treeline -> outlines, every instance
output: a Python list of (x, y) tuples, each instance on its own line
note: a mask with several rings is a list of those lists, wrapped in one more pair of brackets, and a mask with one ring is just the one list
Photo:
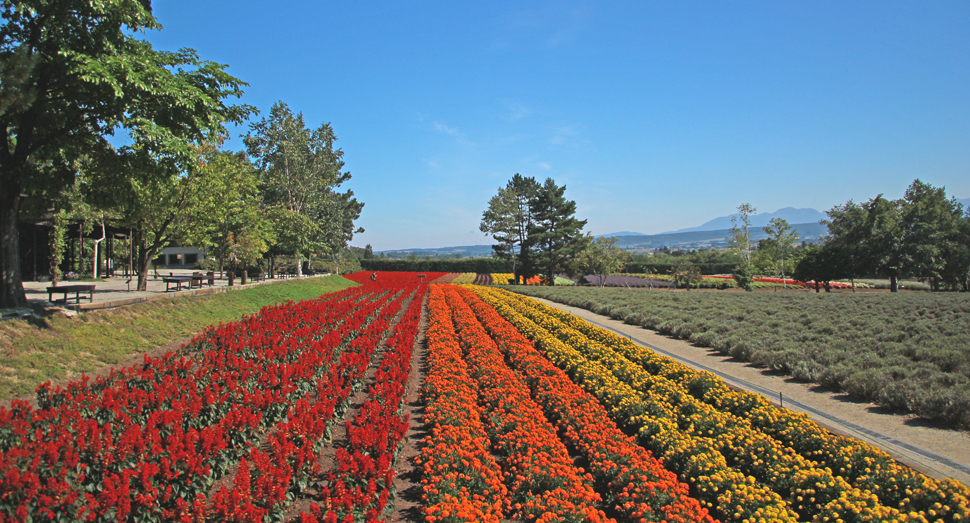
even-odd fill
[(694, 251), (696, 252), (655, 253), (651, 255), (636, 254), (630, 256), (624, 261), (623, 272), (637, 274), (649, 273), (660, 274), (670, 274), (679, 270), (686, 264), (697, 268), (703, 275), (720, 274), (730, 274), (738, 264), (738, 256), (734, 253), (722, 251)]
[(947, 198), (944, 188), (936, 188), (917, 179), (910, 186), (900, 200), (888, 200), (881, 195), (862, 203), (849, 202), (827, 210), (829, 234), (821, 244), (807, 247), (795, 268), (794, 278), (801, 280), (830, 281), (876, 275), (890, 279), (890, 290), (897, 292), (900, 278), (914, 278), (927, 282), (933, 290), (955, 290), (970, 291), (970, 213), (954, 198)]
[(494, 258), (472, 258), (400, 260), (381, 258), (367, 258), (359, 260), (361, 268), (367, 271), (390, 271), (423, 272), (477, 273), (512, 273), (512, 263), (510, 259)]

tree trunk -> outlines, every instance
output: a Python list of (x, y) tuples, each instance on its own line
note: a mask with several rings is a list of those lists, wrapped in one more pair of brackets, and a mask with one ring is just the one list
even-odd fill
[(854, 293), (856, 292), (856, 288), (854, 280), (854, 277), (851, 277), (850, 279), (852, 287), (852, 292)]
[(894, 293), (898, 292), (898, 277), (895, 275), (891, 275), (890, 278), (890, 291)]
[(298, 278), (302, 278), (302, 260), (301, 255), (297, 253), (295, 256), (296, 262), (296, 277)]
[[(20, 200), (20, 188), (5, 186), (3, 192), (3, 199), (0, 212), (0, 274), (2, 278), (0, 293), (0, 308), (13, 308), (26, 307), (28, 304), (23, 286), (20, 263), (19, 238), (18, 224)], [(13, 182), (14, 186), (20, 185)]]
[(149, 251), (146, 237), (144, 231), (136, 231), (135, 233), (137, 240), (137, 250), (137, 255), (135, 259), (138, 277), (136, 290), (143, 292), (147, 291), (147, 277), (150, 264)]

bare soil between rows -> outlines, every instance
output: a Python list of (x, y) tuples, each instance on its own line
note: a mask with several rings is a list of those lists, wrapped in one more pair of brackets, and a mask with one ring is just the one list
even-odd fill
[[(874, 404), (852, 400), (846, 394), (829, 390), (728, 356), (709, 348), (692, 345), (688, 342), (603, 316), (584, 309), (538, 298), (532, 298), (545, 304), (598, 324), (607, 326), (633, 339), (656, 347), (688, 360), (761, 387), (781, 393), (786, 398), (792, 399), (826, 413), (898, 440), (945, 457), (964, 465), (970, 465), (970, 433), (934, 424), (913, 414), (892, 412)], [(885, 445), (874, 439), (808, 412), (815, 422), (835, 433), (856, 438), (883, 449), (899, 461), (937, 479), (950, 477), (970, 486), (970, 475), (906, 450)], [(777, 405), (780, 399), (776, 396), (769, 399)]]

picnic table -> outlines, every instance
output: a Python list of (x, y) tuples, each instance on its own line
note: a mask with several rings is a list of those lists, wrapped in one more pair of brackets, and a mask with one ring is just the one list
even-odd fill
[(176, 292), (182, 290), (184, 284), (186, 284), (186, 288), (190, 289), (196, 287), (201, 288), (203, 279), (203, 276), (171, 276), (163, 278), (163, 280), (166, 284), (166, 292), (170, 292), (172, 283), (176, 285)]
[[(96, 285), (94, 284), (75, 284), (73, 285), (67, 285), (48, 287), (46, 289), (49, 295), (49, 301), (53, 303), (61, 302), (66, 303), (69, 299), (79, 303), (82, 298), (82, 294), (86, 293), (88, 301), (93, 303), (93, 295)], [(63, 294), (63, 298), (55, 302), (52, 297), (54, 293)], [(67, 295), (71, 293), (75, 293), (72, 298)]]

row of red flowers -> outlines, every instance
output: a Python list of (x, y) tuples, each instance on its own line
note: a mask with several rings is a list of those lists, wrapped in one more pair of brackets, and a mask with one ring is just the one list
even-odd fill
[[(752, 281), (767, 283), (784, 284), (805, 287), (814, 287), (816, 283), (815, 281), (804, 282), (792, 279), (771, 278), (765, 277), (754, 277)], [(836, 282), (826, 282), (825, 284), (830, 287), (843, 289), (844, 288), (851, 288), (851, 284)], [(729, 275), (713, 275), (703, 277), (726, 279), (733, 279), (733, 276)], [(823, 282), (819, 282), (820, 286)]]
[(388, 271), (359, 271), (343, 277), (360, 284), (376, 283), (379, 285), (411, 283), (429, 283), (449, 273), (443, 272), (410, 272)]
[[(92, 382), (86, 379), (56, 391), (44, 386), (38, 390), (41, 409), (31, 409), (26, 403), (15, 401), (10, 410), (0, 408), (0, 518), (21, 521), (41, 517), (85, 521), (150, 520), (189, 520), (209, 509), (206, 496), (213, 482), (235, 466), (240, 457), (250, 456), (259, 432), (284, 419), (296, 400), (295, 412), (308, 409), (311, 402), (300, 398), (328, 397), (351, 361), (360, 329), (392, 300), (392, 292), (379, 298), (351, 289), (321, 299), (269, 307), (242, 321), (210, 328), (176, 355), (170, 353)], [(250, 460), (239, 464), (240, 476), (245, 479)], [(297, 461), (305, 459), (305, 451), (287, 453)], [(375, 344), (365, 337), (357, 345)]]
[[(378, 345), (388, 330), (390, 319), (400, 310), (395, 304), (382, 308), (341, 354), (331, 379), (319, 382), (318, 390), (298, 400), (285, 419), (276, 424), (269, 432), (269, 449), (251, 448), (246, 460), (242, 462), (231, 489), (222, 489), (214, 495), (211, 504), (214, 517), (219, 521), (254, 523), (262, 522), (268, 517), (275, 520), (283, 513), (291, 496), (301, 493), (319, 473), (316, 463), (319, 446), (325, 435), (329, 433), (334, 415), (343, 413), (350, 394), (359, 388), (362, 379)], [(395, 287), (387, 295), (402, 297), (411, 293)]]
[(423, 284), (415, 294), (409, 306), (386, 342), (387, 348), (376, 371), (373, 384), (368, 391), (368, 398), (355, 417), (347, 425), (348, 449), (337, 449), (336, 464), (327, 476), (329, 486), (321, 493), (326, 503), (312, 505), (310, 514), (301, 514), (302, 523), (334, 523), (348, 519), (356, 521), (377, 521), (388, 506), (392, 493), (393, 472), (392, 468), (408, 427), (408, 416), (401, 414), (411, 368), (411, 359), (427, 286)]
[(541, 404), (547, 416), (555, 421), (560, 433), (570, 446), (589, 463), (588, 468), (595, 479), (597, 489), (619, 516), (632, 521), (713, 521), (697, 500), (689, 495), (689, 487), (677, 480), (676, 475), (664, 468), (663, 464), (619, 429), (600, 402), (569, 379), (567, 375), (555, 366), (493, 308), (467, 289), (461, 289), (459, 293), (500, 348), (511, 366), (523, 377), (533, 391), (532, 397)]

